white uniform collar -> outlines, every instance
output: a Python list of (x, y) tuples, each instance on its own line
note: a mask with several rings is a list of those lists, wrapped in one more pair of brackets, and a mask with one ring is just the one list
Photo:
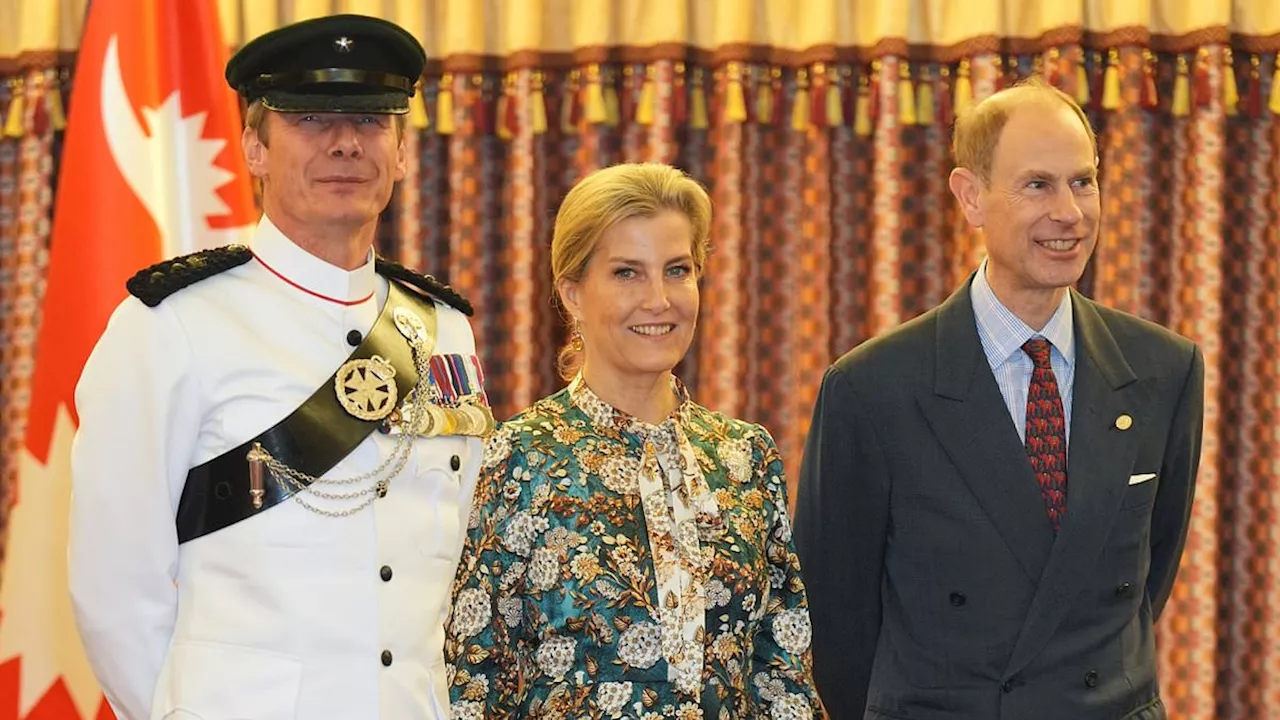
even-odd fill
[(283, 234), (263, 213), (250, 247), (258, 261), (281, 280), (301, 291), (318, 298), (344, 305), (358, 304), (372, 298), (376, 287), (376, 278), (373, 251), (369, 253), (366, 263), (351, 272), (333, 265), (304, 250)]

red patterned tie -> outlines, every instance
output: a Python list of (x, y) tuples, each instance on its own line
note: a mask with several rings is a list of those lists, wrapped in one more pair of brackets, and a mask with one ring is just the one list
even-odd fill
[(1035, 364), (1030, 379), (1026, 411), (1025, 448), (1043, 498), (1049, 518), (1056, 534), (1066, 509), (1067, 497), (1067, 448), (1065, 414), (1056, 379), (1050, 363), (1050, 344), (1046, 339), (1037, 337), (1027, 341), (1022, 347)]

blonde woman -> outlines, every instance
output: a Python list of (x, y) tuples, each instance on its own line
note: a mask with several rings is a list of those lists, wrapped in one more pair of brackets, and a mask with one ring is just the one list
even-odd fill
[(679, 170), (661, 164), (626, 164), (597, 171), (573, 187), (559, 210), (551, 248), (556, 292), (572, 323), (572, 338), (559, 359), (568, 386), (503, 424), (488, 445), (457, 582), (445, 653), (455, 668), (450, 690), (455, 717), (808, 718), (820, 713), (810, 667), (810, 620), (787, 515), (786, 487), (777, 450), (766, 429), (697, 406), (673, 371), (690, 347), (699, 311), (699, 281), (708, 253), (711, 204), (704, 189)]

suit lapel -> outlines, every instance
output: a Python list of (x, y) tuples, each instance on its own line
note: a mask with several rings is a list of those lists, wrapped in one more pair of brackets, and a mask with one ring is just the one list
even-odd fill
[(1077, 351), (1068, 469), (1067, 511), (1008, 666), (1007, 675), (1018, 673), (1039, 653), (1069, 611), (1083, 584), (1083, 579), (1094, 566), (1108, 537), (1127, 483), (1127, 469), (1131, 467), (1137, 448), (1137, 433), (1120, 430), (1115, 423), (1120, 414), (1128, 414), (1141, 423), (1133, 391), (1136, 377), (1091, 301), (1072, 292)]
[(979, 341), (968, 282), (939, 308), (936, 326), (936, 365), (934, 393), (920, 397), (921, 409), (939, 441), (1032, 583), (1039, 582), (1055, 539), (1031, 467)]

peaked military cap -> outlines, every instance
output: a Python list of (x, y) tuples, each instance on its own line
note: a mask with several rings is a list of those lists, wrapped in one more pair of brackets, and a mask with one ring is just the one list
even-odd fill
[(249, 102), (260, 100), (269, 109), (285, 112), (347, 112), (401, 114), (408, 112), (409, 101), (425, 63), (425, 51), (411, 34), (395, 24), (374, 17), (348, 14), (323, 17), (291, 24), (261, 35), (240, 49), (227, 63), (225, 74), (228, 84)]

